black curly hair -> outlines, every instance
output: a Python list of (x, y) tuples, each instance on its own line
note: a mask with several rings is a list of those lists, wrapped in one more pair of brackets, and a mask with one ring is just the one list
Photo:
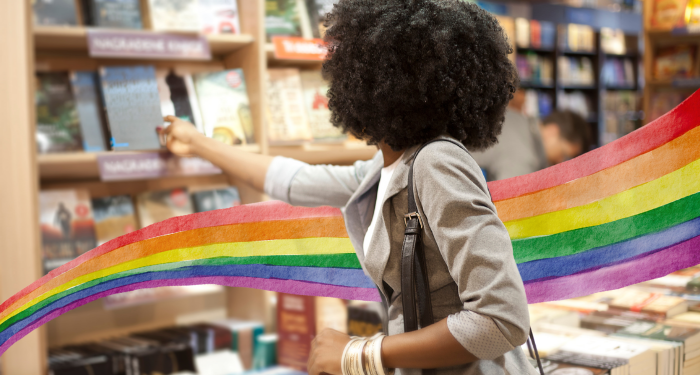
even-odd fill
[(397, 151), (422, 143), (446, 133), (459, 140), (471, 149), (483, 149), (495, 143), (502, 127), (505, 109), (519, 83), (517, 72), (507, 57), (513, 51), (504, 32), (495, 18), (476, 5), (458, 0), (340, 0), (326, 17), (326, 41), (330, 49), (323, 65), (323, 75), (330, 81), (328, 95), (334, 125), (373, 144), (383, 141)]

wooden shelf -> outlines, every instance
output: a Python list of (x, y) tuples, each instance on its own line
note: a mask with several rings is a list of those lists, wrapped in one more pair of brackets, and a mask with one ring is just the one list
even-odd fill
[(368, 160), (372, 158), (378, 150), (375, 146), (369, 146), (361, 142), (354, 142), (348, 142), (335, 144), (313, 143), (296, 146), (269, 146), (269, 153), (274, 156), (282, 156), (297, 159), (312, 164), (331, 164), (348, 165), (358, 160)]
[(527, 52), (544, 53), (546, 54), (553, 53), (556, 51), (552, 48), (551, 49), (547, 48), (543, 48), (525, 47), (516, 47), (517, 51), (520, 52)]
[(267, 58), (268, 66), (275, 67), (296, 67), (302, 69), (321, 69), (322, 61), (312, 60), (290, 59), (276, 59), (274, 51), (274, 45), (268, 42), (265, 46), (265, 50)]
[[(100, 174), (97, 159), (99, 155), (113, 154), (117, 153), (108, 151), (97, 153), (83, 152), (61, 153), (41, 154), (37, 155), (38, 168), (40, 179), (46, 181), (63, 180), (92, 180), (100, 178)], [(241, 149), (253, 153), (260, 153), (260, 145), (249, 145), (247, 146), (237, 146)], [(119, 154), (135, 154), (140, 152), (135, 152), (120, 151)]]
[(574, 51), (566, 50), (561, 52), (563, 55), (582, 56), (596, 56), (599, 54), (595, 51)]
[[(88, 49), (87, 38), (87, 32), (88, 28), (82, 27), (38, 27), (34, 29), (34, 42), (37, 50), (85, 51)], [(243, 34), (221, 34), (217, 35), (208, 35), (207, 38), (209, 42), (212, 55), (226, 55), (252, 43), (254, 39), (251, 35)]]

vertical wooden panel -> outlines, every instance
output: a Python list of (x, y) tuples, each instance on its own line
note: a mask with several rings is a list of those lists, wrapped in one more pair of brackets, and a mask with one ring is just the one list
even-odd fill
[(645, 126), (649, 121), (649, 117), (651, 113), (651, 104), (652, 88), (650, 84), (653, 76), (653, 62), (654, 48), (649, 36), (648, 31), (651, 30), (651, 17), (653, 9), (653, 1), (649, 0), (645, 0), (643, 6), (643, 28), (644, 50), (643, 62), (644, 66), (645, 86), (643, 90), (643, 109), (645, 116), (643, 123)]
[[(30, 1), (14, 1), (0, 1), (0, 98), (0, 112), (3, 118), (0, 142), (0, 175), (3, 179), (0, 189), (0, 275), (0, 299), (5, 300), (41, 276), (40, 263), (36, 159), (34, 125), (33, 42), (31, 31), (31, 14)], [(17, 343), (1, 357), (5, 375), (44, 374), (46, 366), (46, 351), (44, 331), (39, 329)]]

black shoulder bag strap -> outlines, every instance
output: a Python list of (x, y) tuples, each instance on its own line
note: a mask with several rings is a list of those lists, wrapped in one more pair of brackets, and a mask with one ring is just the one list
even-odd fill
[[(402, 301), (404, 324), (404, 332), (409, 332), (417, 330), (420, 322), (420, 328), (426, 327), (434, 323), (428, 273), (422, 238), (422, 231), (426, 218), (421, 217), (418, 211), (414, 194), (413, 183), (413, 165), (420, 151), (431, 143), (442, 141), (453, 143), (468, 153), (467, 149), (460, 143), (449, 139), (436, 139), (426, 143), (415, 152), (408, 175), (408, 212), (404, 218), (406, 227), (402, 249), (401, 264), (401, 279)], [(544, 373), (531, 329), (527, 343), (531, 356), (536, 359), (540, 373), (544, 375)], [(428, 370), (427, 373), (433, 373), (433, 370)], [(416, 305), (418, 309), (418, 314), (416, 314)]]

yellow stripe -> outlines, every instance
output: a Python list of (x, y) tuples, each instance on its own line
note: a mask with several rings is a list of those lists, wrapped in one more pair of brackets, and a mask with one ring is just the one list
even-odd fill
[[(285, 255), (308, 255), (354, 253), (352, 245), (347, 238), (312, 238), (285, 240), (277, 240), (216, 244), (171, 250), (108, 267), (79, 277), (52, 289), (26, 303), (1, 320), (0, 324), (29, 307), (68, 289), (81, 284), (117, 273), (143, 267), (174, 262), (221, 257), (239, 257)], [(99, 261), (99, 257), (90, 261)]]
[(550, 235), (572, 230), (599, 225), (636, 215), (662, 206), (700, 191), (700, 160), (697, 160), (680, 169), (647, 183), (595, 202), (589, 204), (524, 219), (511, 221), (504, 223), (512, 239), (518, 239), (537, 236)]

